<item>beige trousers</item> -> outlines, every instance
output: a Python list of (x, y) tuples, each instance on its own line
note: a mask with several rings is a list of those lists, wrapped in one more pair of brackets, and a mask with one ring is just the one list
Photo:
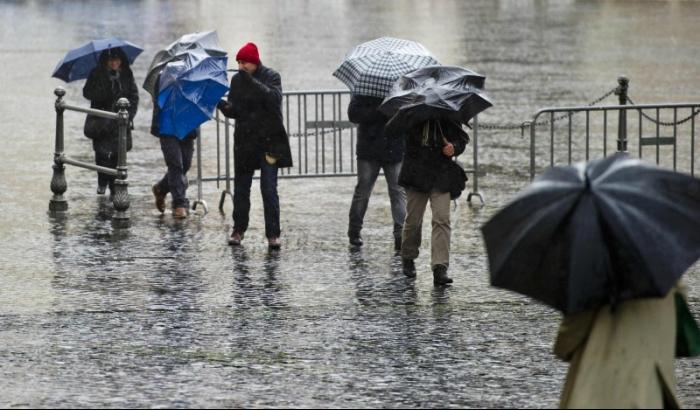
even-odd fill
[(407, 214), (402, 237), (402, 250), (401, 254), (404, 259), (414, 260), (418, 258), (422, 239), (422, 229), (424, 214), (429, 201), (431, 205), (432, 215), (432, 259), (431, 264), (434, 269), (438, 265), (449, 266), (450, 243), (451, 237), (450, 206), (450, 194), (440, 192), (422, 193), (407, 189)]

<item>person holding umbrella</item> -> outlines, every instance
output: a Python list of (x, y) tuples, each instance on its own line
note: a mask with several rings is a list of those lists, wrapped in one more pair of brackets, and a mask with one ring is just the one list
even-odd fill
[[(117, 112), (116, 103), (122, 97), (129, 101), (129, 115), (131, 126), (128, 130), (127, 139), (127, 150), (131, 150), (133, 121), (138, 109), (139, 95), (130, 66), (143, 51), (141, 47), (118, 38), (105, 38), (91, 41), (75, 49), (69, 51), (59, 63), (52, 74), (53, 77), (69, 82), (87, 79), (83, 89), (83, 95), (91, 103), (91, 108), (106, 111)], [(92, 140), (95, 153), (95, 161), (97, 165), (114, 169), (117, 167), (119, 138), (118, 125), (116, 121), (88, 115), (84, 127), (84, 135)], [(98, 172), (98, 195), (104, 195), (108, 186), (113, 193), (114, 178)]]
[(390, 136), (385, 127), (389, 118), (378, 109), (391, 89), (393, 83), (403, 75), (418, 68), (439, 63), (425, 47), (416, 42), (388, 37), (384, 37), (358, 45), (349, 53), (334, 75), (346, 84), (353, 93), (348, 109), (348, 119), (359, 126), (356, 151), (358, 171), (358, 178), (350, 208), (348, 234), (350, 245), (358, 247), (363, 246), (361, 231), (371, 195), (381, 170), (383, 170), (388, 184), (394, 230), (394, 247), (398, 252), (401, 248), (403, 227), (406, 215), (406, 193), (399, 183), (399, 174), (405, 149), (405, 138), (401, 136)]
[(482, 227), (488, 253), (492, 285), (531, 297), (561, 311), (564, 317), (555, 347), (555, 355), (571, 363), (561, 401), (561, 408), (647, 408), (678, 407), (675, 393), (674, 358), (700, 355), (700, 331), (687, 305), (681, 280), (682, 276), (700, 257), (700, 181), (690, 176), (657, 168), (623, 154), (574, 166), (552, 168)]
[(168, 193), (172, 195), (173, 216), (177, 219), (183, 219), (188, 217), (189, 202), (186, 193), (188, 183), (187, 174), (191, 166), (194, 150), (194, 140), (198, 137), (200, 125), (211, 118), (217, 103), (227, 90), (226, 66), (227, 62), (226, 53), (218, 47), (218, 38), (215, 32), (186, 34), (165, 49), (156, 54), (143, 86), (153, 97), (153, 112), (151, 134), (159, 138), (161, 147), (168, 170), (164, 177), (152, 187), (156, 208), (162, 213), (165, 209), (165, 200)]
[(234, 150), (234, 160), (235, 164), (233, 230), (228, 243), (232, 246), (240, 246), (249, 227), (250, 199), (250, 192), (255, 172), (259, 170), (265, 217), (265, 232), (270, 249), (281, 249), (280, 203), (277, 189), (279, 169), (293, 166), (289, 139), (283, 123), (282, 108), (282, 87), (280, 74), (262, 64), (257, 46), (253, 43), (248, 43), (238, 51), (236, 58), (240, 70), (231, 78), (230, 88), (227, 101), (219, 101), (218, 107), (226, 117), (236, 119)]
[[(119, 48), (113, 48), (102, 51), (99, 58), (100, 64), (92, 70), (83, 89), (83, 96), (91, 102), (91, 108), (100, 110), (117, 112), (116, 103), (121, 98), (129, 99), (129, 118), (131, 126), (127, 130), (127, 150), (131, 150), (133, 144), (132, 139), (133, 121), (138, 109), (139, 93), (126, 54)], [(118, 125), (116, 121), (88, 115), (85, 122), (84, 132), (87, 137), (92, 139), (96, 165), (116, 169), (118, 162)], [(108, 186), (111, 195), (114, 191), (114, 183), (115, 177), (104, 174), (98, 172), (98, 195), (104, 195)]]
[(466, 123), (475, 115), (492, 105), (483, 93), (484, 77), (465, 69), (456, 67), (428, 66), (414, 71), (404, 76), (396, 83), (380, 109), (392, 117), (386, 129), (394, 135), (401, 135), (396, 130), (407, 129), (406, 150), (398, 182), (407, 190), (407, 212), (403, 233), (403, 240), (401, 252), (404, 274), (410, 278), (417, 277), (415, 261), (418, 257), (422, 239), (422, 230), (424, 214), (429, 201), (432, 209), (432, 267), (435, 286), (450, 285), (453, 281), (448, 275), (451, 241), (450, 200), (458, 198), (465, 187), (466, 177), (464, 171), (454, 160), (464, 152), (470, 138), (460, 125)]

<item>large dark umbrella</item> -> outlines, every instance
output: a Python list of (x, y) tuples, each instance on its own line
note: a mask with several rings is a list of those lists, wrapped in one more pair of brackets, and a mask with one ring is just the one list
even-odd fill
[(476, 115), (493, 105), (484, 91), (485, 77), (465, 68), (452, 66), (430, 66), (419, 69), (401, 77), (396, 83), (380, 108), (383, 113), (392, 118), (391, 122), (397, 122), (408, 127), (433, 119), (449, 119), (465, 124)]
[(228, 54), (221, 48), (216, 31), (208, 31), (188, 34), (184, 35), (164, 49), (159, 51), (155, 56), (148, 71), (143, 87), (147, 91), (156, 99), (159, 91), (156, 88), (157, 79), (167, 64), (174, 61), (184, 60), (188, 54), (194, 52), (198, 53), (203, 51), (208, 55), (214, 57), (224, 57)]
[(439, 63), (425, 47), (419, 43), (413, 41), (387, 37), (383, 37), (359, 45), (347, 54), (341, 66), (332, 74), (348, 86), (353, 95), (360, 95), (385, 98), (395, 82), (403, 75), (419, 68)]
[(99, 65), (99, 58), (103, 51), (113, 49), (120, 49), (127, 58), (129, 65), (133, 64), (136, 58), (144, 50), (140, 47), (127, 41), (117, 38), (108, 38), (91, 41), (78, 48), (69, 51), (64, 58), (60, 61), (52, 74), (52, 77), (58, 78), (66, 82), (70, 82), (87, 78), (92, 70)]
[(700, 180), (681, 174), (656, 168), (621, 154), (609, 158), (575, 166), (550, 169), (510, 205), (492, 218), (482, 229), (488, 251), (492, 285), (517, 292), (543, 302), (567, 314), (581, 312), (608, 304), (614, 305), (629, 299), (666, 296), (680, 278), (700, 257)]

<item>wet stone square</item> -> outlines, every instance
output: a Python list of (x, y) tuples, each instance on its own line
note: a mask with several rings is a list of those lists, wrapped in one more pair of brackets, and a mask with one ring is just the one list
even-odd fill
[[(519, 124), (543, 107), (587, 104), (612, 89), (621, 74), (630, 77), (630, 96), (640, 103), (699, 102), (700, 52), (697, 36), (700, 1), (405, 0), (400, 2), (368, 0), (261, 0), (250, 2), (225, 0), (108, 2), (92, 0), (53, 2), (0, 1), (0, 117), (4, 164), (0, 168), (0, 408), (272, 407), (389, 408), (526, 408), (557, 407), (567, 368), (551, 352), (561, 315), (528, 299), (490, 287), (486, 253), (479, 228), (529, 182), (530, 140), (518, 130), (480, 130), (481, 191), (487, 201), (485, 207), (470, 207), (463, 197), (452, 211), (453, 235), (450, 275), (456, 280), (451, 288), (435, 289), (429, 269), (429, 240), (422, 247), (417, 281), (406, 280), (394, 251), (388, 190), (381, 178), (375, 189), (365, 221), (363, 250), (350, 249), (347, 238), (348, 214), (355, 178), (281, 179), (283, 247), (278, 253), (267, 251), (260, 191), (256, 180), (252, 194), (251, 228), (241, 249), (226, 246), (232, 228), (230, 199), (220, 214), (217, 207), (224, 184), (205, 183), (203, 195), (211, 212), (198, 211), (185, 221), (176, 221), (169, 210), (162, 216), (154, 207), (150, 188), (166, 171), (158, 141), (149, 135), (152, 101), (142, 89), (134, 131), (134, 148), (128, 155), (131, 227), (117, 230), (112, 226), (113, 204), (95, 194), (95, 173), (67, 167), (69, 213), (58, 218), (47, 214), (55, 129), (54, 88), (65, 86), (69, 103), (86, 107), (80, 82), (65, 84), (48, 76), (67, 50), (92, 38), (121, 35), (146, 49), (132, 67), (139, 85), (156, 51), (185, 33), (217, 29), (223, 47), (231, 53), (251, 39), (260, 45), (265, 63), (282, 73), (285, 91), (342, 89), (331, 73), (353, 45), (387, 35), (420, 41), (444, 63), (468, 67), (487, 76), (486, 88), (496, 105), (479, 119), (485, 124)], [(686, 407), (700, 407), (700, 360), (680, 360), (675, 363), (680, 400)], [(65, 116), (66, 152), (85, 163), (95, 160), (89, 141), (83, 136), (84, 116), (73, 113)], [(215, 126), (210, 122), (202, 128), (204, 174), (213, 175), (217, 169)], [(700, 265), (686, 275), (692, 312), (700, 317)], [(582, 160), (581, 122), (577, 123), (574, 160)], [(664, 148), (660, 156), (667, 167), (673, 152)], [(538, 153), (541, 166), (548, 159), (545, 144)], [(686, 146), (679, 154), (685, 165), (690, 154)], [(196, 185), (189, 185), (190, 200), (196, 198)], [(612, 94), (603, 103), (616, 104)], [(471, 163), (470, 150), (462, 162)], [(430, 238), (426, 222), (423, 238)]]

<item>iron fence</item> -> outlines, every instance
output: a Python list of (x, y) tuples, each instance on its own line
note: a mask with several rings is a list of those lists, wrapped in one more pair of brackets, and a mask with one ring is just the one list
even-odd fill
[[(112, 199), (115, 211), (113, 221), (116, 226), (128, 225), (129, 217), (127, 213), (130, 203), (128, 192), (127, 145), (127, 135), (129, 123), (129, 116), (128, 112), (129, 104), (128, 100), (124, 98), (120, 99), (117, 103), (118, 112), (116, 113), (68, 105), (63, 99), (67, 92), (59, 86), (54, 92), (57, 99), (55, 103), (56, 117), (54, 162), (52, 179), (50, 185), (53, 195), (49, 204), (49, 211), (53, 214), (62, 213), (68, 211), (68, 204), (63, 195), (67, 190), (68, 186), (65, 176), (65, 165), (71, 165), (76, 167), (95, 171), (115, 177), (114, 188)], [(65, 152), (64, 129), (64, 111), (78, 112), (117, 121), (119, 129), (118, 152), (117, 169), (103, 167), (73, 159), (67, 156)]]
[[(301, 91), (284, 93), (282, 103), (284, 124), (289, 135), (294, 167), (280, 170), (280, 178), (294, 179), (311, 178), (351, 177), (357, 176), (356, 150), (356, 126), (347, 117), (347, 110), (351, 95), (349, 91), (329, 90), (331, 91)], [(215, 175), (204, 175), (202, 165), (198, 166), (196, 181), (198, 188), (198, 198), (194, 205), (195, 209), (200, 205), (208, 209), (206, 202), (201, 198), (202, 182), (216, 182), (219, 188), (224, 184), (219, 203), (219, 210), (222, 211), (227, 197), (232, 198), (231, 186), (233, 161), (232, 148), (232, 135), (235, 128), (235, 122), (221, 116), (218, 110), (215, 115), (216, 149), (216, 164)], [(484, 175), (479, 171), (478, 148), (478, 117), (473, 121), (472, 143), (473, 153), (472, 162), (466, 172), (472, 175), (472, 189), (467, 198), (469, 202), (478, 197), (483, 204), (484, 200), (479, 190), (479, 177)], [(202, 142), (198, 140), (197, 155), (198, 164), (202, 164)]]
[[(616, 105), (559, 107), (542, 109), (537, 112), (530, 123), (530, 176), (532, 180), (539, 171), (562, 163), (571, 164), (577, 161), (587, 161), (595, 157), (605, 157), (614, 152), (633, 152), (641, 158), (647, 157), (652, 149), (656, 164), (694, 175), (696, 171), (696, 144), (695, 121), (700, 111), (700, 103), (653, 104), (635, 105), (628, 105), (631, 101), (628, 95), (628, 80), (622, 76), (616, 93), (619, 97), (620, 103)], [(541, 124), (549, 127), (548, 138), (543, 140), (538, 139), (538, 129), (544, 128)], [(667, 127), (671, 130), (662, 132), (662, 127)]]

